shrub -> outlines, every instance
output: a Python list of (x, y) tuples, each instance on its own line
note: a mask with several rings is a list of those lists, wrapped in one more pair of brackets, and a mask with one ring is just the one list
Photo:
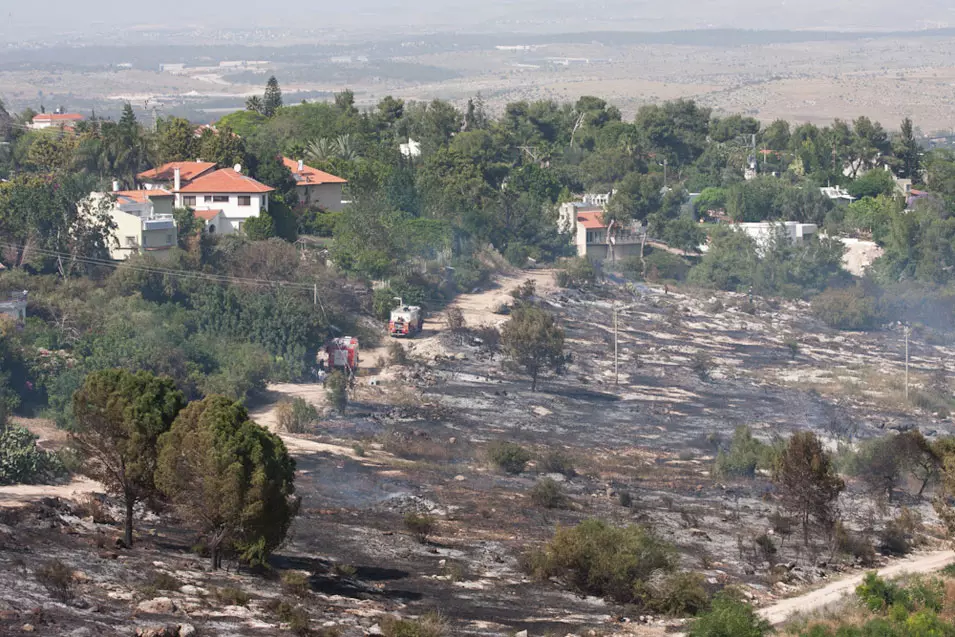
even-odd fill
[(397, 341), (391, 341), (387, 348), (389, 363), (393, 365), (407, 365), (410, 360), (407, 351), (401, 343)]
[(620, 603), (646, 603), (644, 583), (657, 571), (672, 572), (677, 565), (677, 553), (672, 545), (662, 540), (650, 530), (640, 526), (614, 527), (600, 520), (587, 520), (574, 527), (558, 527), (553, 537), (542, 550), (526, 557), (523, 564), (525, 569), (536, 577), (544, 579), (555, 577), (561, 578), (573, 591), (607, 597)]
[(568, 503), (567, 499), (560, 486), (556, 481), (550, 478), (544, 478), (536, 483), (531, 490), (530, 495), (532, 502), (539, 507), (554, 509), (565, 508)]
[(361, 443), (356, 443), (352, 445), (352, 449), (356, 456), (361, 457), (366, 456), (366, 449)]
[(177, 578), (170, 574), (160, 571), (153, 571), (150, 575), (147, 581), (148, 586), (158, 591), (178, 591), (182, 584)]
[(463, 312), (458, 308), (452, 307), (447, 309), (445, 313), (447, 325), (451, 332), (455, 333), (459, 333), (466, 329), (466, 321)]
[(907, 603), (905, 592), (894, 583), (885, 581), (874, 572), (869, 572), (865, 577), (863, 581), (856, 589), (856, 594), (865, 607), (874, 612), (880, 611), (890, 607), (898, 602)]
[(372, 296), (372, 309), (374, 314), (378, 319), (383, 320), (389, 319), (391, 311), (398, 306), (398, 301), (394, 298), (398, 295), (389, 287), (376, 289)]
[(296, 635), (303, 637), (311, 634), (310, 627), (310, 618), (305, 608), (288, 600), (272, 600), (268, 606), (269, 610), (283, 623), (288, 624), (289, 631)]
[(435, 531), (436, 523), (434, 516), (420, 514), (412, 512), (407, 514), (404, 518), (404, 528), (411, 533), (419, 543), (425, 543), (427, 539)]
[(594, 284), (597, 279), (597, 271), (592, 262), (585, 258), (576, 258), (568, 261), (564, 269), (558, 270), (555, 276), (555, 280), (558, 286), (562, 288), (583, 287)]
[(700, 380), (704, 382), (708, 381), (711, 377), (714, 366), (713, 362), (710, 356), (703, 352), (696, 352), (691, 359), (691, 370), (697, 375)]
[(885, 525), (879, 537), (880, 550), (884, 553), (892, 555), (905, 555), (911, 552), (919, 542), (922, 525), (921, 516), (915, 511), (905, 508), (897, 517), (888, 521)]
[(249, 594), (237, 587), (222, 587), (214, 589), (214, 596), (221, 604), (236, 606), (246, 606), (250, 600)]
[(536, 293), (536, 285), (533, 279), (527, 279), (510, 293), (515, 300), (522, 302), (528, 302), (533, 299)]
[(63, 602), (67, 602), (73, 598), (75, 590), (75, 576), (73, 570), (58, 559), (53, 559), (38, 568), (35, 573), (37, 580), (45, 587), (52, 597)]
[(447, 621), (437, 613), (429, 613), (418, 619), (401, 619), (389, 616), (380, 621), (383, 637), (444, 637), (448, 632)]
[(626, 508), (630, 508), (633, 504), (633, 499), (631, 493), (628, 491), (621, 491), (618, 496), (618, 501), (619, 505)]
[(540, 459), (538, 467), (539, 471), (543, 473), (552, 473), (561, 474), (569, 478), (571, 478), (577, 475), (573, 465), (573, 459), (562, 451), (556, 450), (552, 450)]
[(277, 419), (279, 428), (289, 433), (298, 434), (309, 432), (314, 424), (319, 420), (318, 410), (310, 403), (300, 397), (296, 397), (290, 402), (281, 402), (277, 408)]
[(839, 552), (850, 556), (857, 560), (864, 566), (866, 566), (874, 564), (876, 555), (875, 550), (870, 541), (862, 535), (856, 534), (847, 529), (842, 522), (837, 522), (834, 528), (834, 538), (836, 549)]
[(37, 447), (36, 442), (39, 438), (22, 426), (0, 423), (0, 485), (21, 484), (34, 484), (48, 482), (64, 476), (66, 471), (57, 455)]
[(691, 624), (688, 633), (688, 637), (761, 637), (770, 632), (770, 625), (756, 614), (751, 606), (725, 593), (718, 595), (713, 599), (710, 610), (703, 614)]
[(776, 557), (778, 550), (772, 538), (768, 535), (764, 533), (754, 538), (754, 542), (759, 552), (760, 557), (771, 565), (775, 563)]
[(700, 573), (683, 572), (670, 575), (653, 591), (647, 605), (653, 610), (671, 615), (696, 615), (708, 608), (710, 601), (710, 596), (704, 585), (705, 579)]
[(744, 425), (736, 428), (730, 447), (727, 451), (720, 451), (717, 456), (714, 467), (714, 477), (754, 477), (757, 468), (766, 451), (767, 445), (752, 436), (752, 432), (748, 426)]
[(488, 445), (487, 452), (488, 458), (491, 464), (498, 469), (511, 474), (519, 474), (524, 471), (527, 463), (531, 458), (531, 454), (525, 449), (518, 444), (506, 441), (495, 441)]
[(480, 341), (481, 349), (486, 352), (493, 353), (497, 351), (500, 346), (501, 336), (500, 332), (496, 327), (488, 325), (483, 325), (473, 330), (474, 338)]
[(813, 298), (811, 304), (812, 313), (830, 327), (842, 330), (868, 330), (877, 327), (881, 319), (877, 301), (874, 297), (867, 295), (863, 288), (858, 286), (853, 288), (837, 289), (829, 289)]
[(794, 339), (788, 339), (785, 341), (785, 345), (790, 355), (791, 360), (795, 360), (799, 353), (800, 347), (799, 342)]
[(307, 597), (310, 591), (309, 579), (308, 575), (300, 571), (283, 571), (281, 574), (281, 579), (283, 591), (287, 594), (299, 597)]

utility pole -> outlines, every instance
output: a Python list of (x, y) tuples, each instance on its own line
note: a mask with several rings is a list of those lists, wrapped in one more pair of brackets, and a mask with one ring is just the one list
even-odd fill
[(614, 299), (613, 306), (613, 317), (614, 339), (614, 366), (615, 386), (619, 386), (618, 359), (618, 324), (617, 305)]
[(909, 345), (910, 327), (907, 325), (903, 325), (903, 330), (905, 341), (905, 387), (904, 394), (906, 403), (908, 403), (909, 395)]

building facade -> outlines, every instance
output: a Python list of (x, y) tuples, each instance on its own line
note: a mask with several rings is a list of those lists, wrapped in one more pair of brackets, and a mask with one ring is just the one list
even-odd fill
[(296, 161), (286, 157), (282, 157), (283, 163), (291, 172), (296, 184), (296, 192), (299, 204), (308, 207), (317, 207), (329, 212), (340, 211), (343, 207), (342, 198), (343, 188), (347, 180), (306, 165), (302, 160)]

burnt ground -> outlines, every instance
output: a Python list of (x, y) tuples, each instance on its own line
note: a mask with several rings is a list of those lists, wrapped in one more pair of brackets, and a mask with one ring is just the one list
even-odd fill
[[(532, 582), (518, 568), (521, 554), (547, 540), (556, 528), (592, 517), (651, 526), (679, 546), (685, 568), (703, 572), (712, 588), (739, 582), (759, 604), (854, 566), (821, 538), (807, 550), (794, 538), (775, 536), (783, 569), (773, 568), (754, 550), (753, 538), (772, 529), (767, 517), (778, 510), (767, 476), (722, 482), (709, 475), (717, 449), (743, 424), (765, 441), (808, 427), (833, 446), (858, 439), (917, 426), (931, 436), (953, 433), (953, 421), (903, 402), (903, 344), (898, 332), (837, 333), (812, 320), (806, 303), (757, 301), (752, 309), (743, 295), (689, 291), (665, 294), (660, 290), (606, 286), (590, 292), (551, 292), (538, 300), (560, 316), (572, 360), (562, 376), (544, 378), (535, 393), (527, 380), (470, 340), (444, 332), (407, 344), (415, 361), (362, 380), (344, 417), (327, 414), (309, 435), (285, 436), (299, 466), (297, 489), (304, 501), (287, 546), (274, 557), (273, 567), (305, 572), (311, 591), (303, 601), (315, 626), (336, 626), (347, 634), (372, 633), (381, 613), (417, 615), (436, 610), (448, 618), (455, 632), (491, 635), (526, 629), (532, 634), (578, 634), (590, 630), (654, 634), (663, 628), (616, 621), (632, 612), (597, 599), (566, 592), (556, 582)], [(205, 591), (163, 592), (180, 606), (175, 616), (211, 634), (274, 634), (282, 623), (264, 607), (267, 599), (283, 595), (279, 581), (247, 573), (209, 573), (189, 549), (192, 541), (164, 517), (148, 518), (142, 526), (143, 545), (129, 552), (95, 547), (95, 532), (117, 532), (67, 514), (61, 503), (17, 512), (42, 523), (5, 522), (0, 537), (0, 611), (17, 614), (6, 625), (21, 624), (37, 604), (50, 619), (48, 634), (69, 634), (68, 628), (93, 626), (131, 635), (137, 601), (154, 592), (136, 578), (157, 568)], [(840, 505), (848, 524), (857, 530), (876, 529), (903, 504), (920, 512), (932, 532), (934, 519), (929, 502), (902, 489), (883, 511), (851, 483)], [(39, 556), (59, 556), (89, 578), (79, 589), (93, 610), (48, 602), (32, 576)], [(938, 334), (917, 334), (911, 345), (911, 390), (949, 387), (945, 365), (954, 352)], [(540, 509), (532, 504), (528, 493), (543, 473), (540, 458), (557, 449), (573, 459), (576, 476), (554, 475), (572, 502), (567, 510)], [(484, 448), (493, 439), (525, 444), (536, 456), (521, 475), (509, 476), (491, 469)], [(434, 514), (438, 527), (426, 543), (419, 543), (402, 526), (406, 512)], [(223, 618), (212, 588), (235, 585), (253, 595), (247, 607), (229, 607)], [(611, 302), (635, 305), (619, 314), (619, 385), (614, 385)], [(633, 495), (630, 508), (618, 503), (622, 492)]]

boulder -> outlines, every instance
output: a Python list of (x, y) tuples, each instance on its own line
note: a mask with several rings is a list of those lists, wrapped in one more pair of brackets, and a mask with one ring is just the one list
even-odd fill
[(140, 602), (136, 607), (136, 611), (140, 613), (153, 614), (169, 614), (174, 613), (177, 609), (176, 603), (168, 597), (159, 597)]

